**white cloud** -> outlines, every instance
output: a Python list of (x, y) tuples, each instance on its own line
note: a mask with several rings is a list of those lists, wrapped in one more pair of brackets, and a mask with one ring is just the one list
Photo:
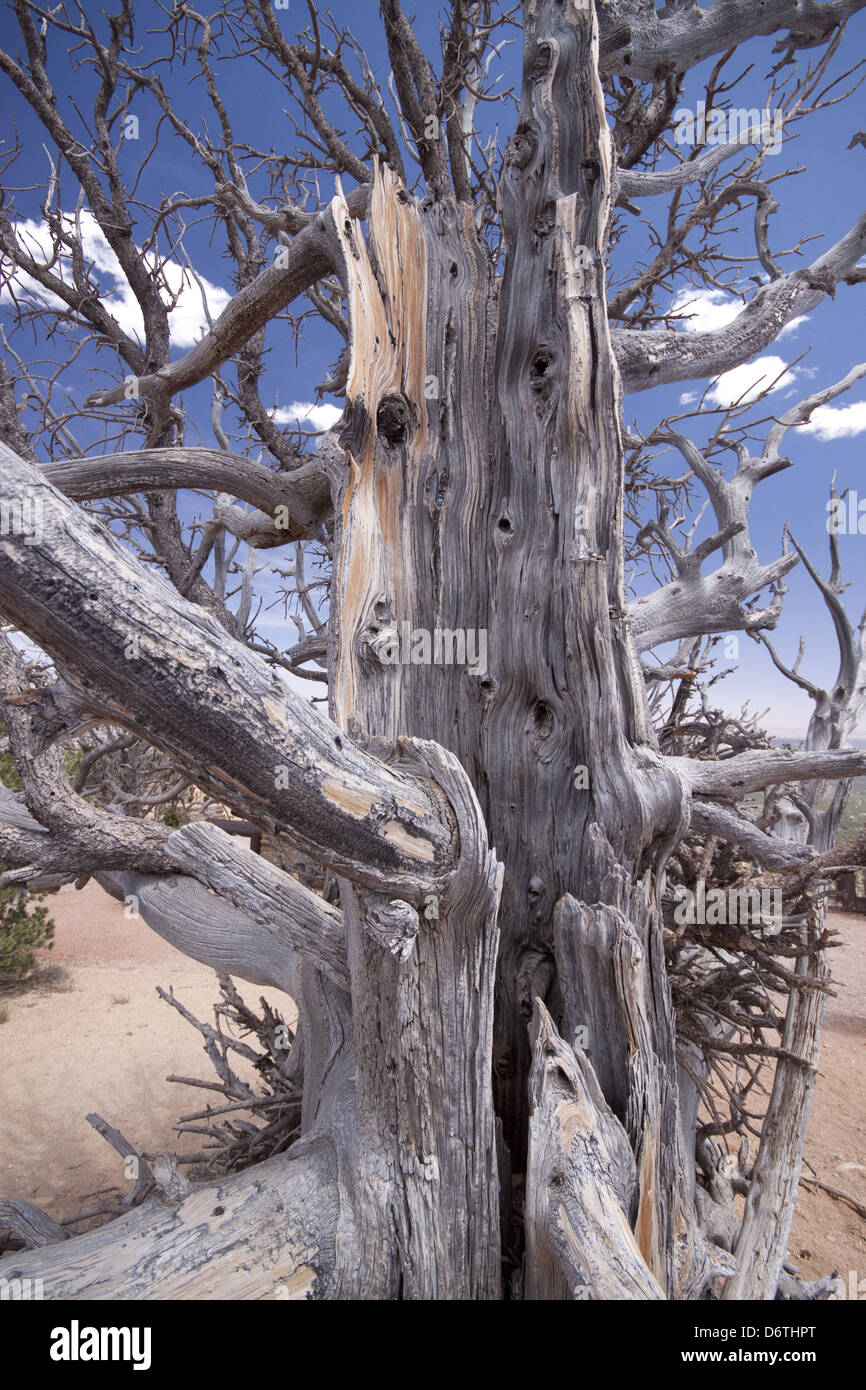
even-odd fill
[(768, 355), (749, 363), (740, 365), (721, 375), (710, 387), (707, 398), (711, 404), (724, 408), (754, 401), (761, 393), (769, 388), (772, 393), (790, 385), (795, 379), (795, 372), (786, 369), (785, 360), (778, 356)]
[(693, 403), (698, 399), (697, 392), (691, 391), (684, 391), (680, 396), (680, 403), (686, 405)]
[(866, 432), (866, 400), (839, 406), (825, 405), (815, 409), (809, 422), (797, 428), (808, 434), (814, 434), (821, 440), (825, 441), (854, 436)]
[(799, 327), (803, 324), (809, 321), (809, 315), (800, 315), (789, 321), (781, 330), (778, 336), (783, 337), (798, 331)]
[[(162, 268), (164, 303), (175, 303), (169, 314), (169, 326), (172, 344), (179, 348), (192, 347), (209, 328), (201, 297), (204, 292), (211, 317), (214, 321), (227, 305), (232, 295), (200, 274), (197, 279), (187, 268), (170, 260)], [(100, 287), (100, 298), (127, 335), (143, 341), (143, 322), (139, 306), (111, 248), (91, 212), (82, 210), (78, 223), (84, 257)], [(72, 283), (69, 255), (64, 253), (54, 264), (53, 241), (49, 227), (44, 221), (25, 219), (16, 224), (17, 235), (31, 259), (51, 265), (53, 273), (67, 283)], [(11, 273), (11, 268), (4, 264), (5, 275), (0, 294), (0, 303), (10, 303), (16, 295), (52, 308), (64, 308), (63, 302), (23, 272)], [(63, 214), (63, 221), (72, 229), (75, 220), (72, 214)], [(152, 267), (155, 263), (154, 256), (148, 255), (145, 260)]]
[(293, 402), (290, 406), (277, 408), (273, 417), (278, 425), (300, 424), (316, 431), (327, 431), (341, 418), (343, 411), (337, 407), (326, 403), (316, 404), (309, 402)]
[(687, 331), (694, 332), (712, 331), (724, 327), (735, 319), (744, 307), (741, 301), (718, 289), (702, 290), (683, 289), (676, 295), (671, 306), (671, 313), (682, 321), (684, 327)]

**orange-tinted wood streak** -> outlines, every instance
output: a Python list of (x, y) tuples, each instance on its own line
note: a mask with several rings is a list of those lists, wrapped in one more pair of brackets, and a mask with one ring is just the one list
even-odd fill
[[(354, 1276), (347, 1272), (342, 1297), (488, 1299), (500, 1291), (498, 1184), (491, 1078), (492, 1010), (501, 875), (465, 770), (470, 759), (449, 757), (458, 723), (451, 713), (477, 694), (479, 682), (455, 664), (417, 665), (394, 647), (409, 629), (479, 627), (464, 600), (475, 572), (463, 499), (478, 516), (476, 461), (486, 462), (486, 315), (489, 276), (474, 228), (452, 204), (415, 204), (387, 168), (376, 168), (364, 244), (335, 204), (335, 220), (342, 239), (351, 321), (346, 426), (341, 440), (350, 464), (339, 506), (332, 610), (332, 710), (335, 719), (356, 739), (412, 736), (456, 817), (461, 859), (455, 875), (415, 919), (403, 903), (341, 887), (351, 984), (357, 1155), (355, 1236), (361, 1252)], [(475, 337), (474, 357), (466, 366), (457, 359), (465, 350), (462, 319)], [(470, 384), (477, 407), (468, 421), (456, 413)], [(403, 847), (401, 826), (394, 826), (396, 849)], [(446, 438), (467, 429), (469, 440)]]
[[(344, 253), (348, 284), (351, 354), (346, 396), (352, 415), (362, 412), (364, 426), (363, 447), (358, 457), (349, 452), (351, 476), (342, 501), (342, 543), (335, 574), (339, 614), (334, 691), (334, 717), (347, 729), (357, 707), (358, 666), (365, 635), (380, 625), (376, 609), (381, 600), (408, 616), (413, 609), (413, 575), (406, 561), (404, 526), (406, 494), (418, 494), (413, 474), (427, 450), (427, 415), (425, 407), (427, 263), (425, 240), (417, 207), (388, 168), (377, 164), (370, 201), (369, 252), (357, 226), (352, 224), (340, 192), (331, 204)], [(399, 397), (405, 402), (408, 416), (406, 450), (381, 447), (377, 423), (378, 408), (386, 397)], [(396, 736), (400, 701), (396, 691), (392, 733)], [(390, 679), (397, 685), (400, 669), (395, 667)]]

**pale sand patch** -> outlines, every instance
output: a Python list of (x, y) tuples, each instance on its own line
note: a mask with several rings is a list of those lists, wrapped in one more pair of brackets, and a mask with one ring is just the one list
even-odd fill
[[(831, 923), (840, 933), (841, 945), (829, 953), (836, 997), (830, 999), (822, 1033), (819, 1069), (804, 1155), (822, 1181), (844, 1190), (866, 1206), (866, 915), (833, 914)], [(848, 1205), (825, 1194), (802, 1187), (788, 1250), (791, 1258), (809, 1277), (819, 1277), (837, 1270), (848, 1281), (848, 1270), (859, 1271), (859, 1280), (866, 1279), (866, 1223)]]
[[(122, 1160), (85, 1120), (86, 1113), (97, 1111), (139, 1149), (194, 1153), (208, 1141), (171, 1131), (179, 1116), (204, 1108), (209, 1093), (164, 1080), (169, 1073), (210, 1080), (216, 1079), (199, 1034), (156, 994), (156, 985), (169, 989), (202, 1021), (213, 1022), (212, 1007), (220, 996), (215, 973), (179, 953), (91, 882), (78, 893), (70, 886), (46, 901), (56, 925), (55, 946), (43, 959), (67, 967), (73, 987), (67, 992), (40, 990), (3, 999), (10, 1015), (0, 1028), (0, 1195), (32, 1201), (59, 1220), (83, 1208), (83, 1197), (101, 1188), (125, 1185)], [(237, 982), (244, 1001), (255, 1007), (261, 994), (292, 1024), (297, 1013), (291, 1000), (279, 991)]]

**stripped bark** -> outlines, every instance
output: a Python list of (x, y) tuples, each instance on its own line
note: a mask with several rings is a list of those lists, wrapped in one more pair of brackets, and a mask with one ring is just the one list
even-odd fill
[(102, 1228), (41, 1249), (9, 1255), (0, 1262), (3, 1278), (43, 1279), (45, 1299), (138, 1300), (300, 1298), (326, 1297), (333, 1277), (337, 1215), (334, 1155), (328, 1143), (296, 1145), (290, 1154), (271, 1159), (255, 1168), (213, 1183), (201, 1184), (175, 1205), (155, 1197)]
[(492, 839), (505, 863), (495, 1067), (498, 1101), (516, 1173), (524, 1170), (529, 1058), (526, 1029), (535, 994), (543, 997), (554, 972), (553, 917), (555, 903), (567, 893), (594, 903), (609, 868), (588, 850), (593, 825), (626, 875), (657, 862), (684, 815), (682, 785), (655, 754), (645, 712), (643, 686), (624, 612), (622, 549), (622, 450), (618, 426), (619, 385), (605, 313), (604, 250), (611, 195), (611, 154), (596, 66), (597, 49), (592, 9), (549, 2), (528, 7), (521, 111), (502, 184), (503, 218), (508, 250), (500, 304), (495, 371), (494, 469), (487, 522), (490, 540), (489, 677), (482, 727), (485, 809)]
[(638, 1183), (634, 1156), (625, 1130), (607, 1104), (587, 1054), (567, 1047), (541, 1001), (537, 1000), (533, 1026), (533, 1064), (530, 1080), (531, 1105), (526, 1232), (525, 1296), (530, 1299), (661, 1300), (665, 1295), (646, 1264), (631, 1227)]
[[(343, 879), (341, 893), (349, 959), (357, 1083), (355, 1229), (360, 1264), (343, 1286), (343, 1296), (489, 1299), (499, 1297), (498, 1183), (490, 1067), (500, 874), (471, 785), (457, 760), (432, 743), (413, 742), (404, 746), (445, 790), (458, 823), (460, 862), (445, 891), (428, 899), (419, 917), (405, 902), (359, 891)], [(382, 628), (405, 621), (425, 626), (425, 599), (415, 590), (424, 571), (412, 561), (436, 539), (424, 481), (436, 457), (429, 448), (426, 357), (428, 289), (427, 229), (420, 213), (388, 170), (377, 168), (370, 197), (369, 256), (338, 197), (333, 216), (342, 240), (352, 325), (344, 443), (349, 467), (339, 502), (339, 557), (332, 614), (333, 716), (353, 734), (385, 747), (398, 730), (419, 731), (432, 713), (429, 669), (381, 661)], [(447, 730), (441, 705), (433, 730)]]
[[(279, 921), (265, 925), (206, 889), (195, 880), (184, 876), (144, 875), (128, 872), (98, 872), (95, 877), (100, 886), (125, 905), (132, 916), (140, 918), (149, 928), (184, 954), (222, 974), (229, 974), (262, 986), (271, 986), (291, 994), (294, 981), (296, 935), (289, 924)], [(339, 968), (332, 967), (333, 972), (339, 976)]]
[(634, 1209), (635, 1240), (649, 1269), (668, 1297), (697, 1298), (717, 1275), (733, 1271), (729, 1258), (705, 1238), (695, 1215), (689, 1178), (694, 1162), (694, 1134), (685, 1132), (681, 1124), (675, 1039), (671, 1025), (672, 1014), (657, 919), (640, 887), (624, 898), (624, 877), (613, 872), (604, 888), (613, 903), (589, 907), (565, 896), (557, 906), (555, 940), (562, 993), (563, 1029), (577, 1039), (582, 1036), (605, 1099), (626, 1129), (635, 1158), (637, 1178)]
[(272, 865), (260, 855), (234, 841), (218, 827), (196, 822), (170, 833), (167, 845), (168, 854), (177, 865), (224, 900), (241, 910), (250, 921), (277, 934), (282, 952), (286, 947), (310, 956), (338, 983), (345, 986), (347, 982), (345, 934), (340, 912), (289, 874)]

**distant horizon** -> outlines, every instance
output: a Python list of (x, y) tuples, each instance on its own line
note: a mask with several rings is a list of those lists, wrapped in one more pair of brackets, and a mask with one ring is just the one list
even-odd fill
[[(768, 725), (766, 731), (770, 736), (780, 738), (793, 738), (804, 739), (806, 731), (805, 727), (774, 725)], [(860, 727), (849, 736), (849, 740), (866, 741), (866, 727)]]

